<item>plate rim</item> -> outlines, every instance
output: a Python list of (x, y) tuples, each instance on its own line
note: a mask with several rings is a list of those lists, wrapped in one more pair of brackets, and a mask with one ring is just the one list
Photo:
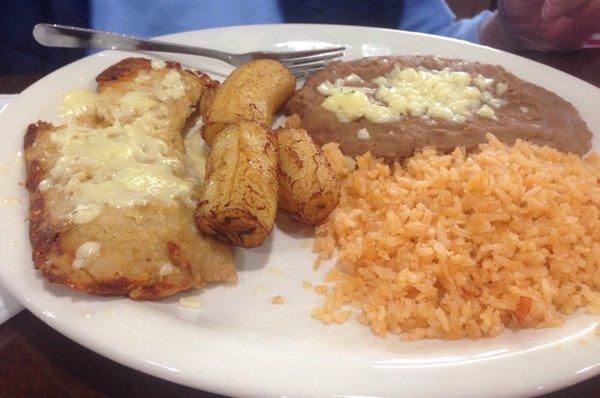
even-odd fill
[[(16, 289), (10, 281), (5, 280), (2, 272), (0, 272), (0, 280), (8, 291), (31, 312), (49, 326), (75, 342), (105, 357), (147, 374), (191, 387), (228, 395), (240, 396), (258, 394), (264, 394), (266, 390), (248, 390), (247, 386), (233, 385), (225, 386), (217, 381), (206, 378), (192, 378), (182, 373), (170, 371), (157, 363), (150, 363), (146, 360), (133, 356), (126, 351), (115, 349), (108, 344), (85, 335), (81, 330), (71, 327), (68, 321), (52, 318), (46, 315), (42, 306), (29, 300), (26, 294)], [(260, 24), (258, 25), (244, 25), (187, 31), (156, 37), (160, 39), (173, 39), (182, 34), (201, 34), (208, 31), (223, 31), (247, 28), (257, 29), (289, 27), (291, 25), (297, 28), (331, 28), (342, 27), (354, 30), (361, 30), (382, 31), (394, 35), (398, 34), (416, 37), (426, 37), (438, 40), (455, 42), (467, 47), (479, 47), (491, 51), (502, 53), (512, 57), (517, 57), (530, 63), (536, 64), (536, 68), (549, 68), (560, 73), (569, 80), (575, 79), (600, 93), (600, 89), (585, 81), (555, 68), (527, 58), (522, 56), (478, 44), (466, 42), (461, 40), (417, 32), (413, 32), (391, 29), (344, 25), (320, 24)], [(544, 385), (544, 393), (554, 391), (577, 383), (600, 374), (600, 361), (592, 367), (591, 372), (577, 372), (549, 382)], [(47, 75), (24, 90), (18, 96), (29, 94), (45, 81), (53, 79), (55, 75), (65, 68), (78, 63), (87, 62), (91, 59), (109, 51), (103, 51), (85, 57), (63, 67)], [(516, 396), (536, 393), (533, 389), (507, 389), (503, 391), (494, 391), (491, 396)], [(5, 116), (11, 113), (11, 104), (0, 113), (0, 120), (11, 116)], [(153, 54), (150, 52), (142, 54)]]

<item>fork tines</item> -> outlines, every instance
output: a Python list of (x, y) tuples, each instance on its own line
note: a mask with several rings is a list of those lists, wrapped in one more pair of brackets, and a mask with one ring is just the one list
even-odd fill
[(343, 51), (346, 47), (334, 47), (336, 48), (331, 48), (316, 50), (311, 50), (294, 52), (278, 53), (272, 53), (274, 59), (276, 59), (289, 68), (292, 73), (298, 77), (304, 77), (314, 72), (323, 68), (329, 63), (340, 58), (344, 55)]

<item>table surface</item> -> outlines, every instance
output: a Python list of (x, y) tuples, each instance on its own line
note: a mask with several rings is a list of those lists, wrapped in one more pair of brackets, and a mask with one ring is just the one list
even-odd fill
[[(138, 397), (162, 397), (167, 396), (190, 397), (218, 397), (220, 396), (182, 386), (135, 371), (103, 357), (73, 342), (52, 329), (27, 311), (24, 311), (0, 326), (0, 390), (0, 396), (12, 396), (111, 397), (115, 396)], [(524, 56), (557, 68), (600, 87), (600, 49), (589, 49), (571, 53), (547, 54), (532, 52), (520, 53)], [(545, 396), (549, 398), (584, 397), (600, 397), (600, 375), (589, 380)], [(41, 75), (19, 75), (0, 76), (0, 93), (18, 93), (43, 76)]]

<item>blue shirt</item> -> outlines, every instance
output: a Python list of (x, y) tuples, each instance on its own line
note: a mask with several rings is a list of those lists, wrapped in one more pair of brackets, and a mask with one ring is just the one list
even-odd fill
[(167, 2), (163, 0), (130, 1), (118, 0), (92, 0), (90, 6), (90, 23), (92, 28), (148, 37), (183, 31), (226, 26), (253, 24), (293, 22), (330, 23), (386, 27), (441, 35), (475, 42), (479, 42), (477, 31), (478, 25), (492, 13), (485, 10), (473, 18), (458, 21), (444, 0), (406, 0), (402, 1), (386, 0), (370, 1), (362, 0), (172, 0)]
[(472, 18), (457, 21), (444, 0), (206, 0), (21, 0), (16, 1), (4, 1), (0, 19), (0, 73), (46, 73), (87, 54), (86, 50), (49, 48), (42, 47), (34, 41), (31, 33), (35, 23), (46, 22), (86, 27), (147, 37), (198, 29), (237, 25), (288, 22), (303, 23), (327, 23), (383, 27), (428, 33), (452, 37), (478, 43), (477, 29), (480, 23), (490, 15), (490, 11), (485, 11)]

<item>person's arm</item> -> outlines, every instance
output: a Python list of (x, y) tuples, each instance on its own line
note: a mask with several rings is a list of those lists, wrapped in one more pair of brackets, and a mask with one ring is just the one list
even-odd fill
[(479, 43), (478, 29), (482, 22), (489, 18), (493, 13), (489, 11), (484, 11), (471, 18), (457, 20), (455, 15), (444, 0), (404, 0), (403, 4), (402, 19), (401, 17), (399, 28), (405, 30), (434, 34)]
[(448, 26), (434, 33), (444, 36), (451, 37), (475, 43), (481, 43), (481, 39), (479, 33), (480, 26), (492, 16), (492, 12), (487, 10), (482, 12), (471, 18), (461, 19), (454, 22)]
[(593, 34), (600, 31), (600, 0), (500, 0), (498, 4), (498, 10), (489, 18), (482, 23), (479, 30), (480, 43), (491, 46), (511, 51), (529, 49), (543, 51), (562, 51), (579, 49)]

